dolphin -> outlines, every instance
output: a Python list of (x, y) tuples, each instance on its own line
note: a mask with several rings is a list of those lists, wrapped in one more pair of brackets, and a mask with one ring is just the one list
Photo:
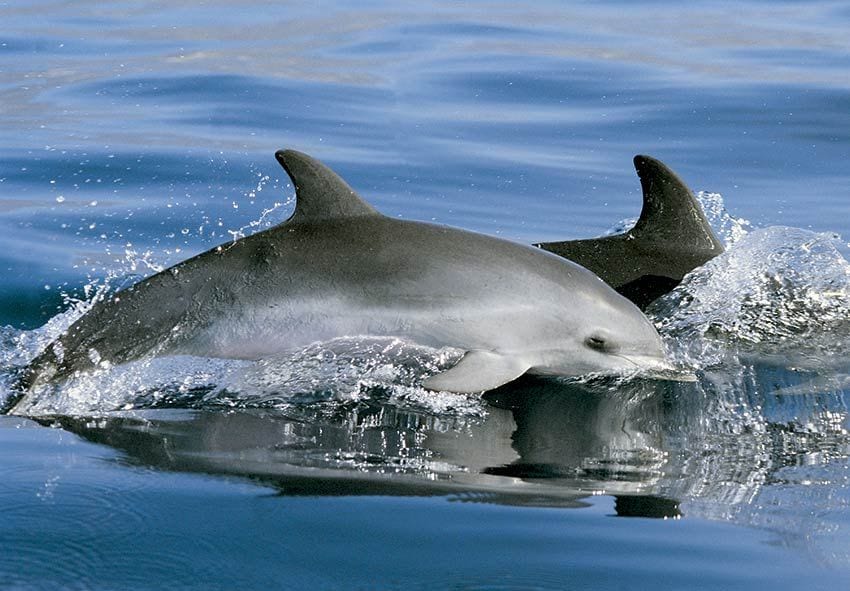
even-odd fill
[(458, 348), (466, 352), (456, 365), (423, 381), (426, 389), (471, 393), (494, 389), (526, 373), (571, 376), (592, 373), (670, 372), (658, 333), (639, 309), (583, 267), (537, 248), (442, 225), (396, 219), (380, 214), (329, 168), (306, 154), (287, 149), (275, 155), (293, 182), (297, 196), (293, 215), (278, 226), (204, 252), (99, 301), (29, 364), (21, 381), (24, 391), (36, 385), (150, 356), (183, 355), (260, 360), (333, 338), (362, 336), (402, 338), (425, 346)]
[(634, 159), (634, 165), (639, 176), (643, 193), (643, 207), (639, 218), (634, 227), (624, 233), (592, 239), (541, 243), (536, 246), (573, 261), (594, 272), (617, 291), (643, 309), (656, 299), (678, 285), (686, 274), (723, 252), (723, 245), (717, 238), (692, 192), (678, 176), (662, 162), (649, 156), (637, 155)]

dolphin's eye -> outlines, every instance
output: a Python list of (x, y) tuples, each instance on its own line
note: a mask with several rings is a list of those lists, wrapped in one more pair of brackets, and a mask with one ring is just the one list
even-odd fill
[(605, 337), (599, 334), (595, 334), (585, 338), (585, 344), (587, 347), (600, 352), (610, 352), (616, 349), (616, 345)]

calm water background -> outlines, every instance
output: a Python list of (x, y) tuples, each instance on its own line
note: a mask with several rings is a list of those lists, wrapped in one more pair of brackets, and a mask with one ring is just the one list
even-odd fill
[[(128, 280), (288, 217), (293, 190), (271, 155), (277, 148), (294, 147), (328, 162), (385, 214), (446, 223), (526, 242), (595, 236), (639, 212), (640, 191), (630, 158), (644, 152), (668, 162), (694, 189), (720, 193), (730, 214), (761, 226), (796, 227), (740, 251), (744, 269), (775, 257), (786, 243), (821, 246), (808, 231), (850, 236), (850, 10), (841, 2), (760, 2), (737, 2), (472, 3), (200, 3), (1, 2), (0, 9), (0, 325), (5, 376), (28, 355), (41, 327), (106, 276)], [(697, 389), (640, 385), (617, 396), (548, 386), (486, 402), (367, 391), (365, 396), (313, 398), (263, 406), (205, 402), (182, 391), (116, 414), (117, 385), (100, 397), (114, 404), (40, 421), (0, 416), (0, 588), (660, 588), (842, 588), (850, 578), (850, 502), (845, 369), (817, 365), (845, 352), (845, 299), (838, 298), (822, 331), (834, 339), (799, 360), (745, 363), (706, 370)], [(764, 272), (786, 287), (754, 307), (794, 315), (800, 290), (846, 294), (845, 260), (830, 250), (820, 259)], [(809, 342), (816, 309), (798, 331)], [(709, 277), (725, 279), (731, 263)]]

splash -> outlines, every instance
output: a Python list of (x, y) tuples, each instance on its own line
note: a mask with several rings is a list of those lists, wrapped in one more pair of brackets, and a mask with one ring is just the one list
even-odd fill
[(15, 412), (32, 416), (45, 415), (88, 415), (123, 410), (151, 408), (220, 408), (241, 410), (255, 408), (287, 409), (294, 405), (356, 402), (367, 399), (379, 399), (388, 404), (435, 414), (472, 416), (484, 412), (480, 398), (459, 394), (426, 392), (418, 384), (422, 377), (448, 368), (460, 358), (462, 352), (455, 349), (433, 349), (414, 345), (397, 339), (359, 338), (342, 338), (314, 344), (286, 355), (254, 361), (175, 356), (150, 358), (99, 371), (77, 375), (63, 383), (37, 386), (16, 407)]
[(729, 248), (754, 229), (752, 223), (745, 219), (733, 216), (726, 207), (721, 194), (710, 192), (700, 191), (696, 197), (702, 208), (710, 225), (725, 246)]
[(770, 227), (752, 231), (739, 237), (726, 252), (689, 274), (677, 288), (654, 303), (649, 311), (663, 335), (679, 344), (689, 363), (702, 368), (717, 363), (725, 349), (743, 350), (768, 355), (794, 354), (797, 363), (804, 362), (829, 364), (844, 354), (848, 344), (844, 336), (850, 328), (850, 263), (841, 255), (839, 238), (833, 234), (820, 234), (796, 228)]

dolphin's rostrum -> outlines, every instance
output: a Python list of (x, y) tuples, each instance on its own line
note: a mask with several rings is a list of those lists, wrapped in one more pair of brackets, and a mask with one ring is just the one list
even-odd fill
[(149, 356), (180, 355), (249, 359), (264, 358), (337, 337), (392, 336), (427, 346), (459, 348), (467, 352), (453, 368), (424, 380), (426, 389), (475, 392), (496, 388), (525, 373), (571, 375), (669, 369), (658, 334), (642, 312), (585, 268), (534, 247), (440, 225), (395, 219), (380, 214), (330, 169), (305, 154), (290, 150), (275, 154), (296, 187), (296, 206), (291, 218), (275, 227), (197, 255), (98, 302), (31, 363), (24, 379), (24, 388)]

